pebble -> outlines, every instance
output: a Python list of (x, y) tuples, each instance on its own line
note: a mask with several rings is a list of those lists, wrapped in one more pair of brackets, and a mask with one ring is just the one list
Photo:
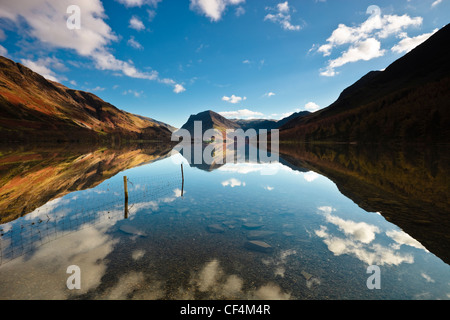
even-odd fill
[(262, 224), (250, 223), (247, 223), (243, 224), (243, 226), (245, 229), (252, 230), (258, 229), (263, 227), (263, 225)]

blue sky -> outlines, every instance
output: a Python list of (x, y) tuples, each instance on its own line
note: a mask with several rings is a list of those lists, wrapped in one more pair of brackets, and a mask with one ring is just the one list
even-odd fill
[[(0, 7), (0, 54), (23, 64), (52, 80), (56, 80), (71, 88), (92, 92), (123, 110), (150, 117), (181, 127), (190, 115), (210, 109), (230, 118), (270, 118), (279, 119), (295, 111), (323, 108), (334, 102), (343, 90), (371, 70), (381, 70), (419, 44), (450, 21), (450, 0), (408, 0), (386, 1), (344, 0), (300, 0), (278, 1), (253, 0), (35, 0), (3, 1)], [(80, 12), (68, 10), (70, 5), (76, 5)]]

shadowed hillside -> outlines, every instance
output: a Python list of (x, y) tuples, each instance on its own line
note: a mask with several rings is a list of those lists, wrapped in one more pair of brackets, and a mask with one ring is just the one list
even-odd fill
[(447, 25), (422, 44), (389, 66), (385, 71), (371, 72), (350, 87), (343, 91), (338, 100), (328, 107), (309, 116), (292, 120), (280, 128), (280, 139), (287, 141), (363, 142), (376, 143), (401, 142), (440, 143), (449, 143), (450, 136), (450, 25)]

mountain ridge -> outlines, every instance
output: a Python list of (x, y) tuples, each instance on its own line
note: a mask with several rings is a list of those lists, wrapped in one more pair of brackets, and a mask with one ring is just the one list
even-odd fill
[(171, 132), (171, 126), (147, 117), (140, 116), (121, 110), (92, 93), (79, 90), (71, 89), (59, 83), (47, 79), (21, 64), (7, 58), (0, 56), (0, 132), (4, 141), (31, 141), (54, 140), (75, 141), (84, 140), (143, 139), (170, 140)]
[(289, 141), (304, 142), (324, 141), (329, 142), (357, 142), (364, 143), (401, 142), (446, 143), (450, 140), (450, 110), (448, 106), (450, 87), (450, 24), (437, 32), (426, 41), (390, 65), (383, 71), (374, 71), (370, 72), (343, 91), (337, 100), (329, 106), (306, 117), (293, 119), (285, 125), (280, 128), (280, 139)]

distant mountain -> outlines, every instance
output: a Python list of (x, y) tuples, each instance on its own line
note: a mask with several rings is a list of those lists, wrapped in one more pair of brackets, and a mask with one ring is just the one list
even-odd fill
[(209, 129), (217, 129), (222, 132), (224, 132), (228, 129), (241, 129), (245, 131), (249, 129), (255, 129), (257, 132), (262, 129), (270, 130), (277, 129), (289, 121), (295, 118), (300, 118), (308, 115), (311, 113), (306, 111), (295, 113), (288, 117), (278, 121), (277, 120), (263, 119), (228, 119), (213, 111), (209, 110), (195, 115), (191, 115), (187, 122), (182, 127), (182, 129), (187, 129), (193, 136), (194, 130), (194, 125), (195, 121), (202, 121), (202, 131), (204, 132)]
[(191, 133), (192, 138), (194, 138), (194, 126), (196, 121), (202, 121), (202, 133), (209, 129), (216, 129), (223, 133), (225, 133), (227, 129), (238, 129), (241, 127), (235, 122), (227, 119), (214, 111), (208, 110), (195, 115), (191, 115), (186, 123), (180, 128), (187, 130)]
[(450, 137), (450, 25), (447, 25), (423, 43), (407, 54), (393, 63), (383, 71), (375, 71), (369, 73), (344, 91), (336, 101), (328, 107), (305, 117), (293, 119), (280, 128), (280, 139), (294, 141), (316, 141), (373, 143), (396, 142), (449, 143)]
[(19, 141), (49, 141), (62, 140), (66, 141), (81, 140), (116, 140), (129, 139), (152, 140), (170, 140), (172, 127), (152, 119), (136, 115), (120, 110), (111, 104), (104, 101), (92, 93), (70, 89), (56, 82), (50, 81), (21, 64), (0, 56), (0, 140), (4, 142)]

